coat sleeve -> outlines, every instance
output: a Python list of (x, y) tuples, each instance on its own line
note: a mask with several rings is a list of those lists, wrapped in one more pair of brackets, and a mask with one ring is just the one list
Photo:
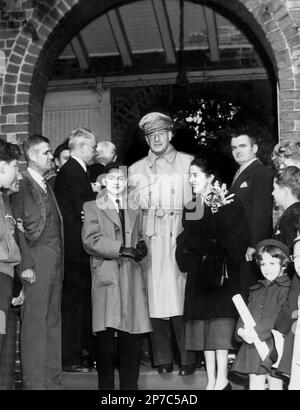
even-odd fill
[(249, 233), (248, 226), (241, 203), (236, 197), (232, 203), (221, 208), (214, 216), (212, 227), (214, 235), (218, 242), (224, 250), (228, 263), (237, 264), (243, 263), (248, 244)]
[[(30, 247), (27, 242), (24, 233), (18, 231), (17, 238), (18, 236), (18, 242), (21, 254), (21, 262), (18, 268), (20, 273), (30, 268), (34, 270), (35, 266), (34, 260), (33, 258)], [(26, 187), (22, 182), (20, 185), (19, 192), (15, 193), (11, 195), (11, 203), (12, 209), (15, 219), (19, 218), (23, 220), (25, 211), (25, 203)]]
[(275, 325), (275, 329), (284, 334), (288, 334), (292, 326), (294, 321), (296, 320), (295, 313), (298, 309), (298, 297), (300, 293), (300, 281), (299, 277), (295, 274), (292, 280), (291, 286), (287, 297), (282, 305), (277, 317)]
[(294, 212), (288, 212), (287, 216), (283, 215), (278, 228), (279, 233), (275, 232), (274, 237), (276, 239), (282, 242), (287, 245), (291, 252), (293, 251), (294, 241), (297, 236), (299, 229), (300, 216), (298, 213)]
[[(201, 223), (202, 221), (194, 220), (196, 221), (186, 219), (187, 212), (185, 208), (183, 211), (182, 221), (183, 231), (177, 236), (176, 243), (175, 258), (180, 271), (185, 272), (189, 271), (191, 267), (191, 263), (197, 258), (198, 259), (204, 254), (211, 248), (212, 238), (210, 232), (209, 225)], [(199, 223), (201, 224), (199, 228)]]
[(137, 219), (138, 217), (137, 225), (138, 223), (138, 241), (141, 240), (145, 240), (145, 237), (143, 229), (143, 220), (142, 211), (143, 210), (139, 209), (139, 213)]
[(268, 167), (261, 167), (254, 171), (252, 198), (252, 212), (250, 218), (250, 246), (255, 248), (256, 244), (267, 237), (271, 234), (272, 224), (272, 215), (273, 199), (271, 194), (273, 189), (273, 173)]
[(94, 256), (100, 258), (111, 259), (115, 259), (119, 257), (119, 253), (122, 242), (106, 236), (103, 226), (100, 226), (95, 203), (94, 202), (84, 203), (84, 211), (85, 217), (82, 230), (82, 238), (83, 246), (85, 250), (90, 256)]
[(35, 265), (31, 252), (29, 245), (27, 243), (23, 232), (18, 231), (18, 244), (20, 249), (21, 255), (21, 262), (17, 269), (17, 271), (21, 273), (28, 269), (35, 269)]
[(255, 326), (255, 329), (258, 334), (259, 338), (263, 341), (269, 339), (272, 335), (271, 331), (274, 327), (276, 319), (276, 318), (282, 307), (287, 297), (289, 291), (289, 287), (287, 286), (285, 287), (281, 287), (274, 312), (268, 317), (260, 323)]

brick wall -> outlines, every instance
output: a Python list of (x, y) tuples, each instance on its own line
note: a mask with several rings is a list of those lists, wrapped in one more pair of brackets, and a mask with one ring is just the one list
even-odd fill
[[(13, 141), (20, 142), (31, 132), (41, 132), (43, 102), (46, 91), (48, 79), (51, 78), (52, 67), (60, 53), (73, 36), (88, 22), (114, 5), (125, 4), (127, 0), (0, 0), (0, 137)], [(279, 83), (279, 110), (281, 139), (300, 139), (300, 37), (299, 33), (300, 21), (300, 1), (292, 0), (242, 0), (238, 1), (216, 0), (209, 0), (208, 4), (226, 8), (230, 12), (238, 16), (250, 26), (261, 43), (273, 64)]]

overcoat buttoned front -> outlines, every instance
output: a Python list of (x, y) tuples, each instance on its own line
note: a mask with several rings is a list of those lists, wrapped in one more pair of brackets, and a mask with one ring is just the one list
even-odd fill
[[(290, 278), (286, 275), (284, 275), (271, 282), (265, 279), (260, 281), (255, 285), (250, 288), (248, 307), (256, 324), (255, 329), (261, 341), (266, 341), (271, 349), (273, 346), (273, 340), (271, 330), (274, 329), (276, 318), (288, 294), (290, 286)], [(268, 372), (265, 367), (261, 366), (262, 362), (254, 345), (243, 342), (232, 368), (232, 371), (248, 374), (265, 374)], [(236, 330), (243, 327), (243, 323), (241, 319), (238, 320)], [(243, 341), (242, 340), (236, 333), (236, 337), (238, 341)]]
[[(232, 302), (232, 298), (236, 293), (240, 293), (239, 265), (244, 256), (248, 242), (248, 228), (242, 206), (237, 198), (231, 203), (220, 208), (217, 213), (212, 213), (211, 208), (194, 198), (184, 210), (182, 221), (184, 230), (177, 238), (176, 260), (180, 269), (187, 272), (187, 280), (185, 292), (184, 315), (184, 320), (204, 320), (226, 318), (235, 318), (237, 314), (236, 310)], [(214, 278), (217, 274), (215, 264), (208, 265), (205, 273), (202, 264), (203, 258), (210, 255), (214, 258), (218, 254), (223, 257), (227, 267), (227, 278), (221, 287), (207, 287), (210, 281), (214, 282)]]
[[(94, 332), (102, 331), (111, 328), (131, 333), (144, 333), (152, 330), (149, 315), (145, 282), (142, 271), (142, 265), (129, 258), (119, 256), (120, 247), (123, 243), (123, 236), (121, 222), (116, 207), (103, 189), (95, 201), (91, 201), (84, 204), (84, 211), (85, 217), (82, 232), (82, 238), (84, 249), (90, 256), (92, 279), (92, 306), (93, 328)], [(138, 241), (142, 238), (141, 233), (142, 223), (140, 210), (127, 208), (124, 212), (125, 220), (125, 247), (135, 247)]]
[(143, 264), (147, 279), (148, 295), (150, 314), (151, 318), (166, 318), (183, 315), (184, 296), (186, 281), (186, 274), (179, 271), (175, 258), (176, 239), (182, 230), (182, 213), (184, 206), (192, 197), (192, 190), (188, 181), (189, 169), (193, 156), (176, 151), (171, 144), (165, 154), (158, 157), (150, 151), (148, 156), (133, 164), (129, 169), (129, 183), (132, 195), (143, 211), (143, 230), (150, 255)]

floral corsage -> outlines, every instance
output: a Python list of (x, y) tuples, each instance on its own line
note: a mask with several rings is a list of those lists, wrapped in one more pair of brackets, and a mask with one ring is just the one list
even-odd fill
[(228, 197), (228, 191), (225, 183), (220, 186), (220, 183), (217, 181), (215, 181), (205, 198), (204, 203), (211, 208), (212, 213), (214, 213), (218, 212), (219, 208), (232, 202), (233, 202), (233, 198), (235, 194), (230, 194)]

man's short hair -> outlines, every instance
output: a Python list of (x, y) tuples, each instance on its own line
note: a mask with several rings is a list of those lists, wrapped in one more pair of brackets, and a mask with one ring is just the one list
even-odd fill
[(241, 135), (245, 135), (248, 136), (249, 140), (250, 140), (251, 146), (256, 145), (258, 145), (258, 141), (256, 136), (254, 133), (253, 129), (252, 129), (248, 126), (241, 126), (237, 128), (233, 130), (233, 131), (231, 134), (231, 142), (233, 138), (237, 138), (241, 136)]
[(20, 157), (20, 153), (21, 155), (20, 149), (17, 144), (14, 144), (3, 141), (5, 140), (0, 139), (0, 161), (4, 161), (8, 163), (9, 163), (14, 160), (18, 160)]
[(95, 137), (93, 133), (91, 131), (84, 127), (77, 127), (71, 131), (69, 138), (69, 147), (70, 151), (74, 151), (75, 149), (80, 147), (84, 142), (83, 139), (90, 140)]
[(54, 159), (56, 159), (60, 160), (60, 156), (63, 151), (68, 150), (69, 150), (69, 141), (68, 139), (64, 141), (62, 141), (64, 142), (57, 146), (53, 154)]
[(300, 170), (298, 167), (294, 166), (289, 166), (283, 170), (275, 176), (275, 183), (281, 187), (285, 187), (290, 188), (293, 195), (299, 200), (300, 198)]
[(25, 141), (23, 147), (25, 160), (28, 162), (29, 162), (29, 151), (34, 147), (44, 142), (45, 143), (49, 144), (49, 140), (48, 138), (41, 135), (32, 135)]
[(97, 145), (97, 153), (98, 151), (97, 158), (98, 160), (105, 159), (110, 159), (112, 160), (116, 155), (116, 146), (110, 141), (99, 141)]

